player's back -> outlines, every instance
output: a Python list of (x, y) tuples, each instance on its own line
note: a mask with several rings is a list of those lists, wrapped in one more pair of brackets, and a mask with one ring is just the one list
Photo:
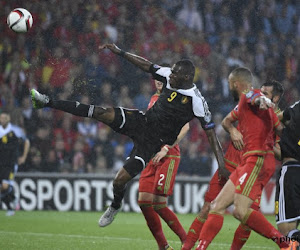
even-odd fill
[(241, 95), (237, 110), (235, 110), (234, 114), (239, 121), (240, 130), (243, 136), (243, 139), (245, 146), (243, 153), (244, 156), (254, 154), (258, 155), (265, 154), (269, 151), (273, 151), (274, 139), (274, 126), (278, 126), (279, 121), (274, 111), (270, 108), (266, 110), (262, 110), (257, 106), (253, 104), (253, 100), (260, 95), (260, 90), (251, 90)]

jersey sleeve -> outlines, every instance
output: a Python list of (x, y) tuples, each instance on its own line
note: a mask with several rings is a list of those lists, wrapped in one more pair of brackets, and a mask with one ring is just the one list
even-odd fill
[(171, 68), (167, 67), (162, 67), (156, 64), (152, 64), (150, 67), (150, 72), (155, 80), (157, 80), (165, 84), (166, 84), (168, 80), (171, 73)]
[(214, 122), (212, 120), (212, 116), (207, 103), (203, 96), (201, 95), (200, 91), (197, 90), (199, 89), (194, 90), (199, 92), (193, 97), (193, 103), (192, 101), (193, 106), (193, 110), (194, 114), (198, 119), (200, 122), (203, 129), (206, 130), (214, 128), (215, 126)]
[(247, 91), (243, 92), (244, 96), (245, 94), (246, 102), (251, 104), (252, 105), (256, 104), (255, 103), (255, 100), (259, 97), (263, 95), (260, 90), (254, 89), (250, 90), (245, 90)]
[(238, 106), (237, 104), (236, 107), (230, 112), (231, 116), (235, 121), (239, 119)]
[(273, 124), (274, 128), (277, 128), (279, 126), (280, 122), (279, 118), (278, 117), (274, 111), (272, 110), (274, 109), (271, 109), (273, 120)]

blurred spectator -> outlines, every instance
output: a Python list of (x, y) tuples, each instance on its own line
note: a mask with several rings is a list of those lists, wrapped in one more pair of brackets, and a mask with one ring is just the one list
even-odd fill
[(50, 149), (52, 150), (48, 151), (46, 156), (45, 159), (43, 170), (45, 172), (61, 172), (61, 169), (59, 169), (59, 162), (57, 158), (57, 156), (54, 149)]
[(53, 131), (54, 139), (58, 137), (63, 139), (64, 141), (65, 150), (68, 152), (70, 152), (73, 145), (78, 136), (78, 133), (75, 129), (74, 131), (73, 124), (72, 115), (68, 114), (65, 114), (62, 119), (61, 124), (62, 125), (58, 125)]
[(86, 169), (86, 163), (85, 156), (83, 152), (84, 146), (84, 142), (79, 139), (75, 142), (73, 149), (72, 164), (72, 172), (77, 173), (81, 173), (88, 172)]
[(62, 47), (55, 47), (53, 56), (49, 57), (44, 67), (43, 68), (42, 77), (42, 81), (45, 87), (46, 88), (50, 88), (56, 93), (57, 93), (62, 89), (64, 84), (68, 81), (71, 67), (72, 67), (72, 64), (66, 53)]
[(211, 174), (211, 158), (208, 153), (204, 149), (199, 155), (198, 146), (199, 148), (199, 144), (196, 142), (190, 144), (188, 150), (187, 154), (183, 155), (182, 155), (181, 159), (182, 163), (179, 167), (179, 173), (184, 174), (202, 176), (210, 176)]
[(97, 124), (92, 119), (88, 118), (84, 118), (83, 120), (78, 122), (77, 125), (77, 127), (78, 133), (84, 137), (85, 141), (89, 146), (90, 148), (94, 145), (96, 136), (97, 134)]
[(122, 145), (117, 145), (114, 150), (113, 167), (112, 169), (114, 173), (118, 172), (121, 167), (123, 167), (124, 163), (124, 146)]
[(177, 19), (179, 22), (180, 23), (188, 28), (193, 30), (197, 32), (203, 30), (203, 23), (202, 18), (200, 13), (197, 9), (197, 7), (195, 3), (195, 0), (186, 0), (184, 3), (183, 8), (180, 10), (179, 11), (177, 15)]
[(38, 127), (36, 131), (32, 140), (31, 141), (32, 146), (34, 146), (38, 148), (40, 153), (44, 160), (46, 157), (52, 146), (51, 143), (51, 132), (50, 127), (45, 125), (46, 126), (42, 126)]
[(134, 99), (134, 105), (137, 109), (142, 110), (147, 110), (148, 104), (152, 95), (152, 90), (151, 86), (148, 81), (146, 81), (141, 83), (140, 88), (139, 95), (138, 93)]

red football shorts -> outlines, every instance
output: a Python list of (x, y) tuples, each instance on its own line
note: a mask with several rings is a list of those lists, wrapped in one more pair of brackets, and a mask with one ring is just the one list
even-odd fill
[(157, 195), (168, 196), (172, 194), (175, 181), (175, 179), (180, 161), (180, 156), (176, 157), (164, 157), (158, 164), (154, 164), (151, 160), (146, 167), (142, 172), (139, 181), (139, 192), (144, 192), (151, 193)]
[(273, 154), (270, 153), (263, 156), (253, 155), (254, 156), (249, 156), (244, 160), (242, 165), (237, 168), (230, 176), (231, 181), (235, 184), (235, 193), (239, 193), (248, 197), (255, 202), (259, 202), (261, 197), (262, 191), (264, 187), (273, 175), (275, 171), (275, 159)]
[[(218, 195), (225, 184), (227, 180), (224, 178), (219, 179), (219, 171), (217, 170), (210, 181), (209, 184), (208, 188), (205, 194), (205, 202), (212, 202), (217, 196)], [(230, 165), (226, 163), (225, 162), (225, 167), (232, 173), (235, 169), (235, 167), (233, 167)]]

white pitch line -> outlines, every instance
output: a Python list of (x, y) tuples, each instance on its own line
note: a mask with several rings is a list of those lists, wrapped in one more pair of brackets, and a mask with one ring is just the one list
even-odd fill
[[(20, 232), (4, 231), (0, 231), (1, 236), (2, 235), (15, 235), (15, 234), (19, 235), (21, 234), (31, 236), (36, 236), (41, 237), (39, 236), (50, 237), (56, 237), (54, 236), (73, 238), (85, 238), (90, 239), (109, 240), (127, 241), (131, 241), (134, 239), (132, 238), (119, 237), (103, 236), (93, 236), (83, 235), (63, 234), (42, 233), (28, 232)], [(272, 250), (275, 248), (273, 247), (268, 247), (256, 245), (251, 245), (247, 246), (247, 245), (243, 248), (254, 249), (264, 249)], [(211, 245), (223, 247), (230, 247), (231, 245), (232, 244), (220, 243), (211, 243)], [(153, 240), (142, 239), (138, 238), (134, 238), (135, 241), (144, 241), (153, 242)], [(171, 240), (168, 242), (173, 243), (178, 243), (178, 241), (173, 241)]]

